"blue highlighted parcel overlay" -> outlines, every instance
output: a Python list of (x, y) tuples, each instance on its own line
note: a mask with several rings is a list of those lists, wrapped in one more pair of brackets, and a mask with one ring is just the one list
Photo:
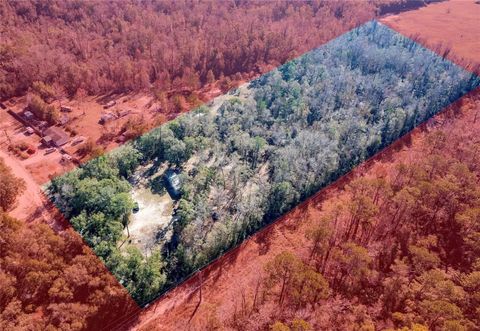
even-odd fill
[(221, 97), (152, 131), (106, 155), (97, 158), (69, 173), (52, 180), (46, 190), (51, 199), (70, 221), (73, 226), (140, 305), (146, 304), (185, 278), (304, 200), (479, 85), (479, 78), (377, 22), (372, 21), (343, 35), (336, 39)]

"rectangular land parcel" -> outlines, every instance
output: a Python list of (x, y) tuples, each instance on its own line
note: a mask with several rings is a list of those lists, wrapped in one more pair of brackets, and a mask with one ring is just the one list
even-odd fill
[[(204, 106), (160, 127), (111, 153), (93, 160), (80, 168), (53, 180), (48, 187), (50, 197), (112, 272), (140, 304), (144, 304), (227, 250), (376, 153), (480, 84), (479, 78), (373, 20), (294, 60), (217, 100), (210, 107)], [(135, 214), (150, 205), (156, 198), (163, 209), (151, 212), (141, 235)], [(139, 190), (148, 193), (148, 203), (136, 200)], [(136, 231), (130, 233), (129, 226), (134, 222)]]

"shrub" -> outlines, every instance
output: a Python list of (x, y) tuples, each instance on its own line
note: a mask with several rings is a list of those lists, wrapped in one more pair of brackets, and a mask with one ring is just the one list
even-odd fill
[(32, 95), (29, 103), (28, 108), (35, 116), (41, 120), (46, 121), (51, 125), (56, 124), (59, 119), (59, 114), (57, 109), (52, 105), (48, 105), (42, 98), (37, 95)]
[(26, 142), (22, 141), (16, 144), (16, 149), (17, 147), (20, 151), (24, 151), (27, 150), (29, 146)]
[(33, 146), (29, 145), (27, 150), (26, 151), (27, 153), (31, 155), (35, 153), (36, 152), (36, 148)]
[(37, 81), (32, 84), (32, 88), (35, 93), (39, 95), (42, 99), (48, 102), (50, 102), (55, 98), (55, 94), (54, 90), (51, 86), (40, 81)]

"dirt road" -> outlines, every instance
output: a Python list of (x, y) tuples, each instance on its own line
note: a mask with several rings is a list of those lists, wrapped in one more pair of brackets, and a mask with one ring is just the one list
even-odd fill
[(0, 156), (8, 167), (10, 167), (15, 176), (23, 179), (26, 184), (26, 190), (18, 199), (16, 205), (13, 210), (9, 211), (10, 215), (20, 220), (25, 220), (29, 222), (46, 217), (45, 198), (39, 185), (35, 181), (31, 175), (13, 155), (9, 155), (6, 151), (0, 150)]

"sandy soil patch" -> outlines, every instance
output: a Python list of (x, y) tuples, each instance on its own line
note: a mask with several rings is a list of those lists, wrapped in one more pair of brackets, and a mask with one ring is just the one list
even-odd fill
[(166, 230), (166, 228), (171, 222), (174, 202), (167, 193), (161, 195), (153, 193), (149, 188), (141, 187), (136, 187), (132, 192), (132, 198), (138, 203), (139, 211), (131, 214), (128, 229), (123, 230), (125, 235), (130, 234), (129, 239), (133, 245), (137, 246), (147, 256), (163, 237), (162, 234), (165, 235), (162, 231)]

